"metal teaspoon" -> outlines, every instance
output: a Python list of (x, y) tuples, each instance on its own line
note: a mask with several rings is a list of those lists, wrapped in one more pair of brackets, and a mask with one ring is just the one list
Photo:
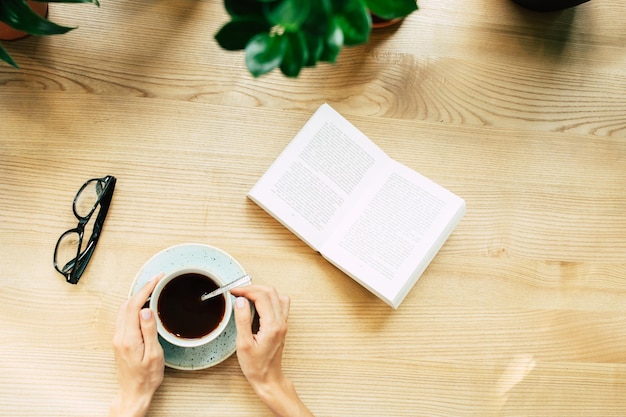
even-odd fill
[(251, 276), (247, 273), (235, 280), (229, 283), (224, 285), (217, 289), (211, 292), (203, 294), (201, 297), (201, 301), (205, 301), (218, 295), (222, 294), (227, 291), (233, 288), (249, 284), (251, 281)]

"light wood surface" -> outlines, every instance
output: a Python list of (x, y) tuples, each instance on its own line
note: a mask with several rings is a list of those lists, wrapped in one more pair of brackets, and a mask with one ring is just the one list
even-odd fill
[[(118, 386), (111, 342), (117, 312), (138, 270), (155, 253), (174, 244), (193, 242), (212, 244), (232, 254), (259, 283), (275, 286), (293, 299), (283, 367), (312, 411), (320, 416), (626, 416), (626, 4), (619, 0), (595, 0), (562, 13), (539, 14), (526, 11), (507, 0), (420, 0), (420, 10), (397, 27), (375, 32), (369, 44), (342, 51), (338, 63), (305, 70), (299, 79), (287, 79), (277, 72), (255, 80), (244, 69), (243, 53), (223, 52), (212, 37), (227, 18), (220, 0), (102, 1), (101, 6), (52, 4), (50, 16), (56, 22), (80, 27), (67, 35), (4, 43), (22, 69), (0, 65), (0, 414), (7, 416), (104, 416)], [(318, 106), (327, 101), (392, 156), (466, 199), (467, 215), (397, 311), (391, 309), (324, 260), (245, 197), (250, 188)], [(244, 380), (235, 355), (216, 367), (196, 372), (169, 370), (151, 408), (150, 416), (270, 416)], [(88, 268), (77, 287), (68, 284), (52, 267), (52, 255), (58, 235), (75, 225), (70, 202), (85, 179), (113, 174), (119, 179), (103, 234)]]

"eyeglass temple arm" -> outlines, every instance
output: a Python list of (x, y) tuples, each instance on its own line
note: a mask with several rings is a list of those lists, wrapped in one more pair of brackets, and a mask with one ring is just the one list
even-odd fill
[(78, 281), (78, 280), (84, 271), (93, 253), (98, 240), (106, 217), (110, 206), (116, 181), (115, 177), (111, 177), (111, 181), (99, 203), (101, 208), (95, 221), (92, 235), (90, 237), (86, 248), (78, 257), (75, 261), (75, 266), (72, 272), (72, 276), (70, 281)]

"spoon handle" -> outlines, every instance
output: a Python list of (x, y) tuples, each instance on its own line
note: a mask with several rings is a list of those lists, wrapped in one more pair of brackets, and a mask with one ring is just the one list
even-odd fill
[(216, 296), (221, 294), (233, 288), (249, 284), (251, 281), (251, 276), (247, 273), (235, 280), (209, 293), (206, 293), (201, 296), (201, 301), (205, 301)]

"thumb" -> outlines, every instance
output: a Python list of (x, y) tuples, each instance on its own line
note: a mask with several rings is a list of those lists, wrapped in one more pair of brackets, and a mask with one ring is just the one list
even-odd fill
[(253, 339), (252, 332), (252, 321), (249, 302), (245, 297), (237, 297), (235, 301), (235, 307), (234, 311), (235, 315), (235, 320), (237, 331), (237, 342), (246, 344), (251, 343)]
[(145, 352), (144, 357), (151, 354), (158, 353), (162, 349), (158, 341), (157, 332), (156, 320), (150, 308), (143, 308), (140, 313), (140, 325), (144, 343), (145, 348)]

